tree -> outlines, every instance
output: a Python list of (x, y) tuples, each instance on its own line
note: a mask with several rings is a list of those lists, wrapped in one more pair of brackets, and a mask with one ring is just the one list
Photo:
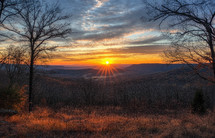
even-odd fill
[(177, 62), (188, 64), (201, 78), (209, 81), (215, 83), (215, 53), (214, 49), (215, 33), (215, 1), (213, 0), (165, 0), (159, 3), (153, 3), (151, 2), (147, 4), (150, 8), (154, 10), (151, 20), (160, 22), (160, 28), (163, 29), (162, 26), (166, 29), (167, 25), (171, 31), (175, 33), (169, 33), (169, 37), (172, 41), (171, 48), (164, 52), (166, 58), (168, 62), (172, 63)]
[(33, 104), (32, 103), (33, 82), (34, 78), (34, 67), (36, 63), (39, 59), (45, 55), (49, 55), (49, 52), (55, 50), (56, 46), (49, 45), (48, 41), (53, 40), (57, 38), (66, 38), (71, 31), (69, 22), (65, 22), (72, 16), (64, 15), (62, 10), (57, 3), (53, 5), (49, 6), (49, 4), (44, 0), (21, 0), (21, 4), (14, 7), (14, 10), (18, 12), (13, 18), (13, 20), (9, 20), (6, 24), (2, 25), (2, 27), (10, 32), (10, 33), (7, 32), (9, 38), (13, 40), (25, 43), (25, 47), (27, 48), (29, 60), (29, 112), (31, 112)]
[[(164, 52), (165, 58), (170, 64), (175, 62), (180, 63), (184, 63), (191, 67), (197, 75), (203, 79), (213, 83), (215, 83), (215, 53), (214, 49), (215, 41), (215, 1), (213, 0), (164, 0), (156, 3), (151, 2), (147, 2), (148, 8), (155, 11), (152, 12), (151, 21), (159, 21), (160, 29), (171, 29), (171, 33), (167, 33), (169, 38), (172, 43), (169, 49)], [(215, 96), (215, 91), (212, 96), (214, 98)]]
[(194, 98), (192, 102), (192, 109), (193, 113), (203, 114), (206, 113), (206, 110), (204, 96), (203, 92), (200, 88), (200, 90), (197, 90), (195, 94)]
[(23, 47), (12, 46), (8, 46), (4, 51), (0, 53), (0, 62), (6, 71), (9, 79), (9, 88), (13, 86), (15, 82), (16, 83), (19, 83), (20, 81), (21, 76), (24, 74), (25, 70), (25, 66), (23, 65), (25, 61), (25, 49), (21, 48)]

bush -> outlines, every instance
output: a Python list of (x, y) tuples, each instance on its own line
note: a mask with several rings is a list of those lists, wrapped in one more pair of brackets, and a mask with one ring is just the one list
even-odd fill
[(0, 88), (0, 109), (7, 109), (20, 110), (22, 107), (23, 102), (25, 98), (24, 95), (24, 88), (14, 87), (10, 87), (8, 88)]
[(203, 91), (201, 90), (197, 90), (194, 97), (192, 104), (192, 109), (193, 113), (203, 114), (206, 113), (205, 101), (204, 98)]

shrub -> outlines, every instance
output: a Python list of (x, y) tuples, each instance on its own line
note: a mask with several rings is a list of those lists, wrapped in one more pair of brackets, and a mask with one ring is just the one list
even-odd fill
[(192, 104), (192, 109), (193, 113), (203, 114), (206, 113), (205, 101), (204, 98), (203, 91), (201, 90), (197, 90), (194, 97)]
[(0, 108), (4, 109), (8, 109), (19, 110), (21, 109), (25, 98), (24, 93), (24, 86), (23, 88), (15, 87), (10, 87), (6, 88), (0, 88)]

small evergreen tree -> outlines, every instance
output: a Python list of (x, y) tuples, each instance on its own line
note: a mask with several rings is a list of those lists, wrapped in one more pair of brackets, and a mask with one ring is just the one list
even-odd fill
[(200, 90), (197, 90), (194, 97), (192, 104), (192, 109), (193, 113), (203, 114), (206, 113), (205, 101), (204, 98), (203, 92), (200, 88)]
[(6, 109), (21, 110), (22, 107), (24, 103), (23, 102), (25, 98), (24, 94), (25, 90), (24, 92), (24, 87), (22, 88), (17, 87), (13, 86), (13, 87), (0, 88), (0, 109)]

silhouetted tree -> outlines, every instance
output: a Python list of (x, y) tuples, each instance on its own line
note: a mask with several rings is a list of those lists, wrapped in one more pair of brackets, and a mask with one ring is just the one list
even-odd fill
[[(172, 41), (172, 47), (166, 51), (165, 50), (165, 55), (168, 62), (172, 63), (175, 62), (179, 62), (188, 64), (192, 68), (193, 68), (198, 75), (202, 78), (209, 81), (215, 83), (215, 54), (214, 50), (215, 32), (215, 0), (194, 0), (190, 1), (186, 0), (165, 0), (158, 3), (153, 3), (151, 2), (147, 4), (154, 10), (152, 20), (156, 21), (160, 21), (160, 28), (169, 26), (170, 31), (169, 36)], [(206, 72), (201, 70), (207, 70), (212, 72), (210, 73), (204, 73)], [(198, 66), (193, 65), (196, 63)]]
[(53, 5), (42, 0), (21, 0), (22, 4), (16, 6), (14, 9), (18, 13), (13, 18), (13, 20), (8, 21), (7, 24), (2, 25), (2, 27), (10, 32), (7, 36), (16, 41), (25, 43), (29, 54), (29, 112), (32, 111), (32, 93), (33, 89), (34, 71), (34, 67), (35, 63), (45, 55), (49, 55), (49, 52), (55, 50), (56, 46), (49, 45), (48, 41), (53, 40), (56, 38), (65, 38), (71, 31), (70, 26), (70, 22), (66, 22), (71, 16), (63, 14), (62, 10), (57, 3)]
[[(169, 26), (173, 33), (171, 33), (170, 37), (172, 41), (172, 45), (169, 50), (165, 51), (165, 55), (169, 63), (170, 62), (178, 62), (185, 63), (192, 67), (199, 76), (204, 79), (215, 83), (215, 54), (214, 50), (215, 32), (215, 11), (214, 7), (215, 5), (215, 1), (211, 0), (194, 0), (190, 1), (184, 0), (165, 0), (161, 2), (154, 4), (151, 2), (147, 4), (154, 10), (152, 20), (156, 21), (158, 20), (160, 21), (160, 25)], [(201, 69), (211, 70), (212, 75), (207, 73)], [(194, 63), (198, 64), (198, 66), (195, 66)]]
[(215, 1), (213, 0), (166, 0), (154, 2), (145, 0), (147, 1), (147, 5), (150, 10), (154, 10), (151, 14), (151, 21), (158, 21), (160, 24), (160, 29), (164, 30), (165, 29), (170, 29), (167, 34), (167, 35), (172, 42), (171, 46), (168, 50), (164, 51), (165, 59), (170, 63), (178, 62), (179, 63), (184, 63), (191, 67), (199, 77), (210, 82), (215, 83), (215, 53), (214, 49), (215, 39)]
[(22, 47), (12, 46), (8, 46), (4, 51), (0, 53), (0, 62), (6, 71), (9, 79), (9, 87), (12, 87), (16, 81), (17, 83), (19, 82), (21, 77), (25, 71), (25, 66), (23, 65), (25, 61), (25, 51)]

